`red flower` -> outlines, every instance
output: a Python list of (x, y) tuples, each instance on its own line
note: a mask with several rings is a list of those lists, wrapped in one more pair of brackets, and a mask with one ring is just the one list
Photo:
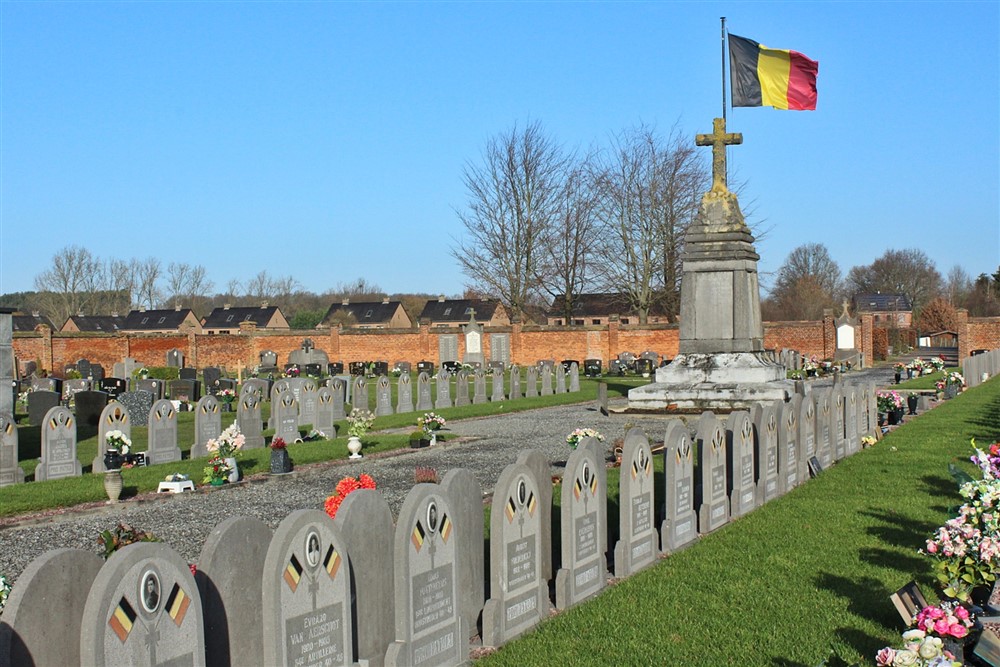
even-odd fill
[(370, 476), (366, 474), (362, 474), (358, 479), (351, 477), (342, 478), (337, 484), (335, 488), (335, 493), (327, 498), (324, 503), (324, 509), (331, 518), (335, 518), (337, 512), (345, 497), (350, 493), (359, 489), (375, 489), (376, 485), (375, 480)]

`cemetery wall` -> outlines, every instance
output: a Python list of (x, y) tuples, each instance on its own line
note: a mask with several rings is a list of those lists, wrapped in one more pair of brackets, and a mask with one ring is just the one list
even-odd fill
[[(127, 355), (137, 360), (139, 364), (146, 366), (166, 366), (166, 353), (174, 348), (182, 351), (187, 359), (191, 358), (188, 335), (179, 334), (127, 334), (122, 337), (126, 343), (126, 348), (121, 355), (113, 359), (96, 358), (92, 361), (97, 361), (108, 370), (112, 369), (114, 363), (122, 361), (123, 357)], [(71, 352), (72, 345), (67, 345), (66, 356), (61, 360), (55, 360), (58, 369), (81, 358), (86, 358), (80, 349)], [(57, 338), (63, 338), (63, 334), (59, 334)], [(73, 334), (66, 334), (67, 338)]]
[(51, 354), (54, 368), (61, 370), (66, 366), (74, 363), (80, 359), (87, 359), (110, 370), (114, 363), (120, 362), (129, 352), (127, 339), (123, 335), (84, 334), (76, 333), (65, 336), (56, 334), (51, 337)]
[[(991, 318), (970, 318), (967, 325), (968, 331), (967, 339), (968, 343), (965, 355), (972, 351), (970, 350), (986, 349), (991, 350), (1000, 348), (1000, 317), (993, 317)], [(961, 345), (961, 332), (959, 332), (960, 336), (960, 347)]]
[[(426, 326), (419, 329), (384, 329), (377, 332), (371, 329), (359, 330), (342, 330), (332, 329), (329, 338), (331, 345), (325, 349), (332, 361), (344, 360), (346, 362), (354, 360), (385, 360), (391, 363), (398, 361), (409, 361), (413, 363), (426, 359), (437, 363), (437, 335), (430, 334)], [(464, 336), (458, 335), (460, 359), (464, 353)], [(484, 348), (488, 348), (488, 335), (483, 342)], [(454, 330), (443, 332), (455, 334)]]
[[(195, 335), (195, 346), (197, 354), (197, 363), (202, 366), (211, 365), (235, 369), (240, 362), (245, 366), (251, 365), (248, 360), (259, 358), (254, 349), (255, 336), (235, 335)], [(301, 343), (300, 337), (298, 343), (293, 349), (297, 349)], [(191, 361), (190, 353), (187, 360)]]
[(769, 349), (793, 349), (808, 356), (815, 355), (819, 358), (832, 358), (835, 352), (835, 331), (832, 318), (826, 318), (822, 321), (800, 321), (770, 322), (764, 324), (764, 348)]

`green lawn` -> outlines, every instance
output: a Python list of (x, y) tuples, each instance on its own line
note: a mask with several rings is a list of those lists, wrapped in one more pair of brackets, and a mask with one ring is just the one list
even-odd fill
[(940, 372), (936, 372), (929, 375), (925, 375), (908, 380), (903, 380), (900, 384), (889, 387), (890, 389), (911, 390), (934, 390), (936, 381), (943, 380), (947, 373), (953, 372), (962, 370), (956, 367), (947, 368)]
[(877, 649), (898, 644), (904, 627), (887, 596), (914, 578), (930, 598), (936, 597), (930, 559), (917, 553), (931, 533), (949, 517), (949, 508), (960, 503), (956, 485), (947, 472), (948, 463), (957, 462), (971, 472), (969, 439), (992, 442), (1000, 433), (1000, 382), (991, 381), (967, 392), (896, 430), (874, 447), (842, 461), (813, 480), (609, 590), (596, 599), (546, 621), (536, 631), (482, 660), (482, 665), (728, 665), (780, 667), (815, 666), (834, 650), (833, 666), (861, 661), (872, 666)]

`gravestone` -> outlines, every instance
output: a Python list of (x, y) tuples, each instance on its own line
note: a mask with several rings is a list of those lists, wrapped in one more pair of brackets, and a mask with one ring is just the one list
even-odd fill
[(180, 368), (179, 371), (179, 379), (197, 381), (197, 369), (193, 368)]
[(288, 357), (288, 364), (292, 365), (296, 365), (301, 368), (309, 364), (318, 364), (324, 367), (330, 362), (327, 354), (321, 350), (316, 349), (312, 340), (306, 337), (302, 342), (299, 350), (292, 351)]
[(395, 637), (395, 603), (393, 583), (395, 579), (393, 551), (394, 526), (391, 511), (381, 493), (372, 489), (358, 489), (347, 495), (336, 514), (334, 522), (349, 553), (356, 554), (349, 563), (352, 583), (353, 654), (359, 662), (367, 659), (369, 666), (382, 665), (386, 649)]
[(75, 413), (79, 427), (97, 428), (100, 421), (101, 414), (108, 403), (109, 396), (105, 392), (99, 391), (82, 391), (75, 394)]
[(846, 454), (850, 455), (858, 452), (860, 448), (860, 437), (858, 425), (858, 394), (857, 387), (852, 385), (845, 388), (844, 392), (845, 396), (845, 422)]
[(795, 396), (788, 402), (776, 401), (775, 406), (778, 428), (779, 484), (779, 493), (784, 494), (796, 487), (799, 483), (799, 461), (800, 447), (798, 421), (800, 410), (801, 397)]
[(455, 407), (460, 407), (472, 404), (469, 397), (469, 385), (468, 381), (469, 373), (464, 369), (457, 371), (456, 378), (456, 392)]
[(125, 406), (116, 401), (111, 401), (105, 407), (99, 416), (97, 453), (92, 463), (92, 472), (97, 473), (105, 472), (104, 457), (106, 449), (107, 433), (116, 430), (121, 432), (131, 440), (131, 422), (129, 414)]
[(413, 411), (413, 406), (412, 385), (409, 372), (400, 375), (397, 381), (397, 400), (396, 413), (408, 413)]
[(436, 387), (437, 391), (434, 409), (440, 409), (452, 407), (452, 403), (450, 395), (450, 374), (442, 368), (437, 374)]
[(501, 402), (505, 400), (504, 376), (504, 372), (498, 369), (494, 369), (491, 379), (491, 391), (490, 402)]
[(87, 359), (81, 358), (75, 363), (76, 370), (80, 373), (83, 378), (92, 378), (92, 366), (91, 362)]
[(816, 440), (816, 455), (824, 470), (830, 467), (833, 461), (832, 423), (833, 417), (831, 390), (818, 392), (816, 399), (816, 414), (815, 418)]
[(167, 367), (184, 368), (184, 355), (180, 350), (172, 349), (166, 353), (166, 363)]
[(400, 511), (394, 535), (395, 600), (395, 638), (386, 651), (385, 667), (418, 667), (422, 665), (452, 665), (465, 664), (468, 658), (468, 642), (469, 630), (465, 628), (460, 610), (457, 586), (460, 577), (457, 548), (458, 542), (456, 531), (460, 528), (452, 522), (450, 501), (437, 484), (420, 484), (414, 486), (407, 495)]
[(222, 431), (221, 422), (221, 411), (218, 399), (214, 396), (209, 394), (200, 399), (195, 409), (195, 441), (190, 450), (190, 458), (198, 458), (210, 456), (207, 446), (208, 441), (218, 438)]
[(154, 398), (155, 401), (166, 397), (165, 391), (166, 385), (165, 381), (153, 379), (141, 379), (136, 382), (136, 387), (137, 391), (145, 391), (150, 393)]
[(810, 458), (817, 456), (816, 440), (816, 405), (815, 396), (812, 395), (800, 398), (799, 414), (798, 418), (799, 436), (798, 483), (801, 484), (809, 480), (808, 462)]
[(426, 373), (430, 376), (434, 374), (435, 367), (433, 363), (425, 360), (418, 362), (416, 367), (418, 374), (422, 372)]
[(781, 478), (784, 472), (780, 466), (783, 458), (779, 455), (778, 442), (778, 423), (773, 403), (757, 403), (751, 409), (751, 415), (755, 436), (754, 440), (756, 444), (755, 457), (757, 464), (756, 482), (757, 492), (756, 505), (761, 505), (781, 495)]
[(105, 373), (104, 369), (102, 365), (97, 363), (92, 363), (89, 377), (96, 382), (99, 382), (105, 378)]
[(40, 426), (43, 422), (47, 414), (51, 409), (60, 405), (60, 395), (54, 391), (42, 390), (29, 391), (27, 398), (27, 403), (30, 426)]
[(92, 389), (92, 380), (86, 379), (69, 379), (62, 383), (61, 395), (64, 400), (68, 401), (75, 396), (75, 394), (81, 391), (88, 391)]
[(579, 370), (579, 364), (575, 361), (570, 365), (569, 372), (569, 392), (573, 393), (581, 391), (579, 381), (580, 377)]
[(217, 367), (207, 367), (202, 370), (203, 384), (206, 394), (210, 393), (215, 394), (219, 388), (219, 381), (222, 377), (221, 369)]
[(272, 421), (275, 432), (273, 437), (279, 437), (289, 444), (293, 443), (300, 439), (298, 428), (298, 403), (290, 390), (278, 395), (276, 401), (271, 404)]
[(532, 365), (527, 367), (526, 371), (525, 386), (525, 397), (530, 398), (538, 396), (537, 384), (538, 380), (538, 371), (536, 366)]
[(869, 435), (876, 435), (879, 428), (878, 424), (877, 393), (875, 383), (868, 383), (868, 411)]
[(697, 515), (694, 508), (694, 479), (693, 450), (689, 433), (684, 423), (679, 418), (668, 419), (664, 437), (665, 517), (661, 525), (661, 542), (664, 553), (672, 553), (692, 542), (697, 536)]
[(376, 382), (376, 404), (375, 415), (380, 416), (393, 415), (393, 410), (391, 400), (391, 388), (389, 378), (385, 375), (380, 375)]
[(272, 404), (276, 402), (279, 394), (285, 392), (291, 391), (291, 381), (285, 377), (274, 382), (270, 388), (269, 399)]
[(607, 570), (605, 550), (601, 541), (606, 540), (607, 528), (605, 520), (606, 489), (599, 470), (604, 468), (603, 461), (598, 460), (593, 447), (581, 444), (570, 455), (567, 461), (561, 491), (561, 566), (556, 574), (555, 587), (555, 602), (558, 609), (565, 610), (599, 593), (605, 587)]
[(561, 364), (556, 366), (554, 370), (556, 381), (556, 387), (555, 391), (559, 394), (567, 392), (566, 375), (566, 369)]
[(24, 482), (24, 471), (19, 465), (18, 431), (15, 423), (10, 415), (0, 413), (0, 488), (7, 486)]
[(554, 568), (554, 556), (552, 548), (552, 503), (553, 489), (551, 469), (548, 459), (535, 449), (527, 449), (519, 452), (515, 463), (526, 466), (534, 478), (540, 511), (540, 539), (541, 557), (539, 565), (542, 579), (545, 583), (552, 579)]
[(554, 365), (543, 364), (541, 368), (541, 389), (540, 396), (547, 396), (553, 394), (552, 381), (553, 369)]
[(607, 383), (602, 381), (598, 383), (597, 400), (599, 412), (605, 416), (609, 416), (608, 398), (607, 387)]
[(831, 391), (831, 422), (830, 426), (832, 449), (834, 460), (840, 460), (847, 456), (846, 422), (845, 424), (846, 406), (845, 394), (842, 387), (834, 387)]
[[(87, 597), (104, 561), (94, 553), (77, 549), (59, 548), (48, 551), (31, 561), (18, 578), (17, 582), (6, 601), (0, 626), (0, 665), (8, 666), (49, 665), (81, 665), (80, 644), (80, 633)], [(57, 625), (53, 621), (53, 612), (58, 612)]]
[(499, 362), (505, 366), (510, 364), (510, 334), (504, 333), (494, 333), (490, 335), (490, 358), (491, 362)]
[(131, 378), (134, 370), (140, 367), (137, 361), (133, 358), (129, 357), (125, 357), (123, 361), (114, 363), (112, 367), (113, 376), (119, 378)]
[(347, 399), (347, 381), (342, 378), (334, 378), (330, 382), (330, 389), (333, 393), (333, 417), (334, 421), (347, 417), (347, 412), (344, 408), (344, 404)]
[(200, 593), (187, 563), (172, 549), (164, 543), (140, 542), (114, 552), (97, 574), (86, 601), (80, 635), (81, 665), (188, 665), (202, 667), (206, 664), (204, 626)]
[[(656, 507), (654, 490), (655, 485), (652, 456), (648, 440), (642, 429), (634, 428), (628, 431), (623, 444), (619, 494), (619, 522), (620, 538), (614, 549), (614, 573), (617, 578), (627, 577), (654, 563), (659, 553), (655, 519)], [(561, 366), (557, 371), (562, 372)]]
[(302, 384), (300, 393), (297, 398), (299, 402), (299, 424), (311, 424), (315, 429), (318, 392), (318, 388), (314, 379), (305, 379)]
[(548, 583), (543, 574), (542, 564), (545, 557), (542, 547), (542, 507), (535, 474), (524, 463), (515, 463), (506, 467), (497, 480), (493, 494), (495, 511), (491, 512), (490, 525), (490, 598), (485, 604), (482, 614), (482, 638), (484, 646), (500, 646), (531, 629), (549, 615)]
[(417, 396), (416, 411), (420, 412), (424, 411), (428, 411), (433, 409), (430, 378), (427, 372), (422, 371), (418, 374), (417, 383)]
[(315, 363), (309, 363), (304, 365), (303, 370), (304, 374), (312, 377), (319, 378), (323, 373), (323, 369), (327, 364)]
[(463, 325), (465, 340), (465, 348), (464, 363), (469, 364), (481, 364), (485, 361), (482, 349), (483, 327), (474, 320), (474, 312), (468, 324)]
[(148, 426), (148, 415), (154, 401), (154, 395), (147, 391), (140, 390), (132, 392), (126, 392), (120, 395), (117, 400), (128, 412), (131, 424), (137, 426)]
[(307, 378), (299, 377), (287, 378), (288, 388), (301, 406), (302, 398), (302, 393), (305, 388), (307, 382), (312, 382)]
[(697, 426), (696, 442), (698, 451), (698, 483), (695, 488), (695, 507), (698, 513), (698, 531), (702, 536), (723, 526), (730, 520), (730, 505), (727, 487), (727, 440), (725, 431), (721, 423), (713, 413), (707, 411), (702, 413)]
[(457, 468), (448, 471), (441, 480), (441, 490), (448, 498), (456, 530), (457, 588), (459, 613), (463, 619), (463, 627), (470, 632), (470, 637), (477, 635), (478, 622), (485, 600), (483, 490), (472, 472), (464, 468)]
[(744, 411), (737, 411), (730, 414), (726, 424), (728, 489), (730, 497), (730, 516), (735, 519), (748, 513), (756, 507), (757, 490), (756, 477), (755, 440), (750, 415)]
[(168, 389), (168, 394), (171, 400), (179, 400), (183, 402), (197, 402), (200, 398), (200, 384), (197, 380), (189, 379), (177, 379), (169, 382)]
[(254, 392), (259, 401), (267, 400), (270, 395), (270, 384), (268, 380), (257, 378), (249, 378), (244, 380), (237, 393), (238, 396), (246, 392)]
[(241, 516), (228, 518), (214, 528), (208, 536), (198, 558), (196, 578), (199, 584), (205, 621), (206, 662), (210, 665), (250, 665), (259, 662), (263, 651), (262, 584), (265, 557), (272, 539), (272, 530), (259, 519)]
[(277, 370), (278, 362), (278, 355), (273, 351), (266, 350), (261, 352), (259, 355), (259, 360), (260, 372), (273, 372)]
[(353, 379), (352, 390), (352, 399), (351, 401), (352, 409), (369, 409), (370, 401), (367, 379), (363, 376), (357, 376)]
[(254, 391), (244, 391), (238, 401), (236, 422), (245, 439), (244, 448), (248, 450), (262, 448), (266, 445), (263, 435), (262, 403)]
[[(264, 559), (262, 593), (263, 619), (263, 664), (290, 667), (298, 665), (351, 665), (352, 621), (349, 554), (332, 520), (322, 510), (295, 510), (278, 525)], [(285, 392), (285, 397), (295, 402), (294, 395)]]
[(510, 368), (510, 376), (509, 399), (512, 400), (518, 399), (522, 397), (521, 382), (520, 366), (516, 364), (512, 364)]
[(167, 462), (179, 461), (182, 457), (177, 442), (177, 412), (170, 400), (163, 399), (155, 402), (150, 411), (148, 421), (148, 437), (147, 460), (148, 466)]
[(868, 384), (862, 384), (857, 389), (857, 406), (856, 410), (857, 416), (857, 429), (859, 441), (861, 437), (872, 435), (869, 423), (868, 404)]
[(77, 459), (77, 424), (74, 416), (68, 409), (58, 406), (50, 409), (46, 414), (41, 425), (41, 457), (35, 471), (35, 481), (42, 481), (82, 475), (82, 465)]
[(401, 375), (411, 373), (412, 368), (412, 364), (407, 361), (402, 361), (400, 360), (393, 363), (393, 371), (397, 372)]
[(473, 374), (473, 383), (474, 387), (473, 400), (473, 404), (482, 404), (487, 402), (485, 375), (485, 371), (481, 368), (476, 368)]
[(127, 384), (126, 380), (115, 377), (110, 378), (105, 378), (100, 381), (100, 390), (108, 394), (110, 398), (114, 399), (127, 390)]
[(51, 391), (61, 395), (63, 385), (63, 381), (57, 378), (47, 377), (42, 378), (31, 378), (31, 390), (34, 391), (41, 391), (39, 390)]
[(313, 424), (313, 428), (321, 433), (330, 440), (336, 436), (334, 412), (334, 393), (329, 387), (323, 386), (318, 389), (316, 404), (316, 415)]

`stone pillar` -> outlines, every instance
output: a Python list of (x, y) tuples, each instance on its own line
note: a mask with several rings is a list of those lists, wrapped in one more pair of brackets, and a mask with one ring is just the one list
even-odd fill
[(618, 315), (610, 315), (608, 325), (608, 347), (604, 362), (609, 366), (612, 359), (614, 359), (621, 350), (619, 350), (619, 338), (620, 324)]
[(960, 365), (962, 360), (969, 356), (972, 348), (971, 333), (971, 329), (969, 325), (969, 317), (967, 309), (961, 308), (956, 311), (956, 332), (958, 335), (958, 360)]
[(195, 330), (189, 330), (187, 334), (187, 349), (188, 347), (187, 358), (184, 363), (193, 368), (199, 368), (198, 353), (198, 349)]
[(824, 309), (822, 322), (823, 340), (823, 359), (833, 359), (836, 351), (836, 327), (832, 309)]
[[(329, 348), (328, 357), (331, 362), (339, 361), (341, 358), (341, 344), (340, 337), (342, 329), (342, 325), (338, 324), (330, 325), (329, 336)], [(323, 369), (325, 373), (327, 369)]]
[(52, 338), (52, 331), (47, 325), (41, 324), (36, 327), (36, 331), (41, 334), (42, 340), (42, 349), (40, 362), (43, 369), (49, 371), (50, 373), (54, 370), (53, 361)]
[(510, 359), (511, 363), (516, 363), (520, 365), (524, 365), (529, 362), (522, 358), (522, 323), (518, 320), (512, 320), (511, 325), (510, 350)]
[(865, 367), (871, 367), (874, 361), (873, 338), (874, 319), (872, 314), (868, 313), (864, 313), (860, 315), (861, 323), (861, 351), (863, 355)]
[(428, 359), (431, 352), (431, 339), (429, 331), (429, 323), (425, 321), (418, 323), (419, 347), (422, 359)]

